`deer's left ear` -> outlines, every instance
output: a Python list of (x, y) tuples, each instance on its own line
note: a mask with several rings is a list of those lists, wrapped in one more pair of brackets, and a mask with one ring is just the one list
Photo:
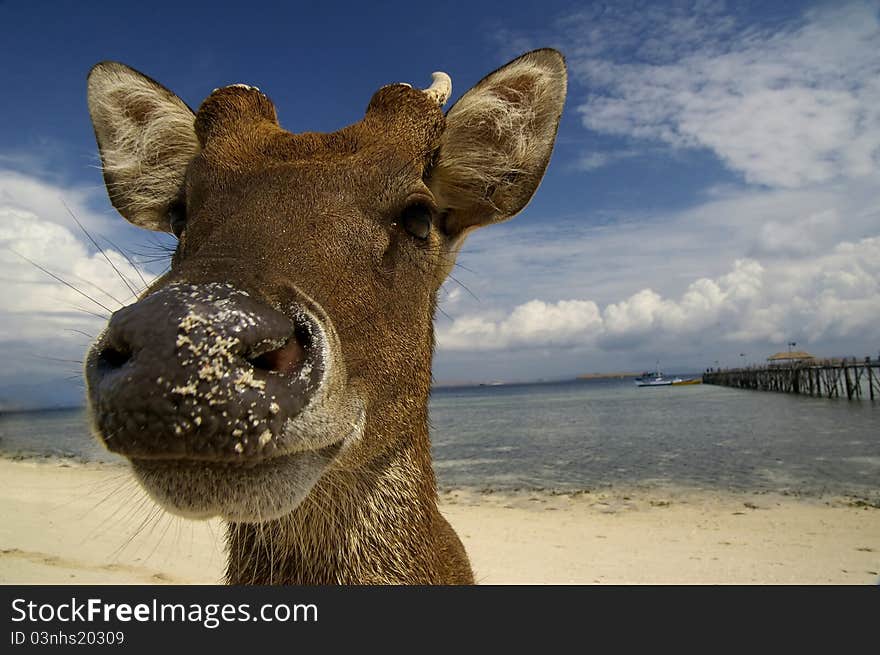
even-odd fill
[(459, 239), (473, 228), (508, 219), (523, 209), (533, 196), (543, 176), (551, 155), (566, 95), (567, 75), (563, 56), (554, 49), (542, 49), (525, 54), (487, 76), (458, 100), (446, 115), (446, 126), (434, 164), (426, 181), (446, 217), (444, 228), (453, 239)]

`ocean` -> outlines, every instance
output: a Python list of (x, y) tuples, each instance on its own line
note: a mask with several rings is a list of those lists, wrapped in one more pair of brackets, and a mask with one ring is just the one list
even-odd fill
[[(434, 389), (430, 410), (436, 474), (440, 488), (472, 488), (486, 490), (556, 490), (566, 492), (616, 486), (678, 485), (707, 489), (787, 493), (818, 496), (828, 494), (880, 499), (880, 403), (815, 398), (701, 385), (678, 387), (637, 388), (630, 380), (581, 380), (567, 382)], [(121, 461), (98, 446), (89, 435), (83, 410), (58, 410), (0, 416), (0, 456), (24, 458), (60, 457), (88, 461)]]

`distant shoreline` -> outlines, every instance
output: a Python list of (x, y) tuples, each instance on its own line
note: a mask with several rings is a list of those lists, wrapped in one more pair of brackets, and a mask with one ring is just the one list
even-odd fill
[(86, 405), (72, 405), (70, 406), (56, 406), (46, 407), (26, 408), (0, 409), (0, 417), (11, 415), (50, 412), (58, 412), (78, 410), (82, 410)]
[(621, 379), (638, 377), (642, 373), (624, 372), (610, 372), (606, 373), (590, 373), (577, 376), (577, 379), (585, 380), (594, 379)]
[[(503, 380), (435, 382), (430, 389), (441, 391), (463, 389), (472, 389), (500, 386), (506, 387), (557, 384), (569, 383), (581, 379), (593, 379), (637, 377), (641, 373), (612, 373), (608, 374), (590, 374), (574, 377), (547, 379), (542, 378), (533, 380)], [(50, 412), (58, 412), (86, 410), (86, 403), (77, 405), (42, 407), (32, 407), (0, 408), (0, 418), (17, 415)]]

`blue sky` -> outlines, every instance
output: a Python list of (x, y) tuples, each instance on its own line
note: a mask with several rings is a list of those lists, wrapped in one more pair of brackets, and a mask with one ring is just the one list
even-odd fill
[[(102, 322), (71, 307), (89, 305), (11, 253), (12, 249), (81, 284), (97, 283), (125, 303), (127, 293), (67, 215), (64, 203), (90, 228), (126, 250), (148, 252), (156, 237), (127, 226), (107, 202), (85, 103), (85, 74), (96, 61), (119, 59), (164, 83), (194, 108), (215, 87), (240, 81), (258, 86), (271, 96), (286, 129), (332, 131), (359, 119), (373, 91), (397, 80), (426, 86), (434, 69), (453, 76), (453, 100), (491, 70), (532, 47), (555, 46), (566, 54), (572, 82), (554, 156), (542, 186), (526, 211), (508, 223), (481, 231), (466, 243), (456, 276), (471, 292), (451, 281), (443, 289), (434, 377), (441, 382), (569, 377), (586, 371), (645, 369), (659, 358), (667, 369), (690, 370), (763, 358), (792, 340), (820, 355), (875, 355), (880, 345), (880, 8), (877, 3), (566, 2), (286, 3), (218, 7), (219, 3), (43, 3), (0, 1), (0, 23), (5, 26), (0, 84), (6, 91), (0, 128), (0, 353), (7, 364), (0, 376), (0, 406), (68, 404), (81, 398), (72, 360), (80, 359), (87, 339)], [(143, 274), (158, 273), (159, 264), (147, 264)], [(110, 248), (120, 267), (130, 266)]]

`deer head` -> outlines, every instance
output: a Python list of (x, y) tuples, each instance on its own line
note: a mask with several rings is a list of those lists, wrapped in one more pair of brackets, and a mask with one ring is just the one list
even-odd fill
[(516, 215), (532, 197), (548, 164), (566, 92), (566, 71), (560, 53), (538, 49), (485, 77), (444, 115), (441, 109), (452, 91), (448, 76), (438, 72), (427, 91), (396, 83), (377, 90), (360, 122), (330, 134), (288, 132), (279, 126), (273, 103), (258, 89), (238, 84), (215, 90), (195, 113), (163, 86), (118, 62), (95, 65), (88, 79), (88, 101), (111, 203), (129, 222), (147, 229), (173, 232), (179, 240), (169, 271), (145, 291), (137, 302), (116, 312), (90, 351), (85, 368), (94, 431), (107, 448), (128, 458), (143, 487), (168, 510), (191, 518), (218, 515), (238, 524), (277, 520), (296, 511), (317, 484), (327, 483), (326, 494), (343, 494), (341, 478), (361, 489), (383, 480), (397, 486), (395, 493), (431, 504), (435, 495), (427, 427), (436, 296), (468, 232)]

